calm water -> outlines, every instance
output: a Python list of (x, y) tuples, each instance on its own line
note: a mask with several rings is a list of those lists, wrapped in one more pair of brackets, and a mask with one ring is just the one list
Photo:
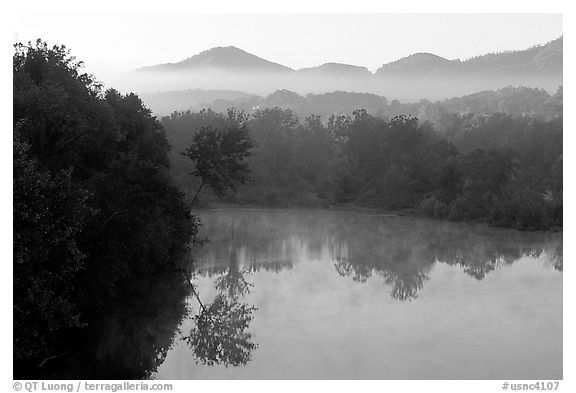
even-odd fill
[(108, 340), (98, 346), (100, 353), (117, 353), (127, 367), (147, 368), (143, 374), (129, 375), (166, 379), (493, 379), (562, 379), (562, 235), (518, 232), (476, 225), (447, 223), (401, 217), (368, 216), (355, 213), (232, 209), (200, 213), (204, 225), (201, 234), (210, 240), (194, 254), (195, 292), (174, 289), (174, 284), (149, 289), (152, 306), (143, 301), (145, 311), (121, 316)]

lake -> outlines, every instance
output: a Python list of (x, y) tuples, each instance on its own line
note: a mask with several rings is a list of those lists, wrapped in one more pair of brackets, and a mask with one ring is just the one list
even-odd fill
[[(123, 351), (123, 359), (130, 359), (126, 351), (138, 352), (138, 366), (149, 368), (146, 377), (161, 379), (562, 379), (562, 233), (525, 232), (493, 228), (478, 224), (450, 223), (412, 218), (329, 211), (224, 209), (199, 212), (203, 225), (199, 236), (209, 240), (191, 254), (194, 290), (175, 290), (173, 285), (150, 289), (152, 306), (146, 306), (146, 319), (136, 311), (133, 316), (123, 314), (110, 339), (99, 344), (99, 352)], [(132, 330), (118, 324), (137, 324), (142, 343)], [(121, 340), (118, 331), (132, 332), (128, 343)], [(152, 354), (149, 366), (141, 359), (143, 351)], [(124, 322), (136, 318), (137, 322)]]

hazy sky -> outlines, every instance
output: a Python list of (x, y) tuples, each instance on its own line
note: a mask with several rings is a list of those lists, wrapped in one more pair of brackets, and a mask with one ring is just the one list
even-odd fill
[(162, 14), (156, 15), (32, 15), (16, 17), (13, 23), (14, 40), (26, 41), (41, 37), (50, 44), (61, 43), (72, 49), (74, 55), (85, 62), (87, 71), (106, 81), (139, 66), (178, 61), (212, 47), (233, 45), (263, 58), (294, 68), (313, 66), (328, 62), (339, 62), (365, 66), (374, 71), (383, 64), (416, 52), (429, 52), (451, 59), (458, 58), (463, 59), (489, 52), (525, 48), (552, 40), (562, 35), (562, 14), (183, 14), (175, 15)]

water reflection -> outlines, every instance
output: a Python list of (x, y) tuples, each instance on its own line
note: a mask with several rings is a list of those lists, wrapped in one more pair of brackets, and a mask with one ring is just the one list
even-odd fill
[[(228, 263), (227, 268), (222, 271), (215, 280), (215, 288), (219, 293), (210, 305), (204, 306), (191, 279), (189, 281), (194, 295), (200, 306), (199, 313), (192, 317), (194, 323), (188, 336), (183, 338), (191, 349), (198, 363), (208, 365), (221, 364), (225, 366), (238, 366), (247, 364), (250, 360), (252, 351), (257, 348), (257, 344), (252, 342), (252, 335), (248, 330), (256, 308), (240, 301), (240, 299), (249, 293), (252, 286), (245, 278), (245, 272), (240, 268), (238, 256), (238, 246), (236, 239), (235, 221), (231, 222), (228, 232), (227, 241)], [(226, 232), (226, 227), (221, 229)]]
[[(93, 350), (96, 360), (84, 372), (89, 374), (84, 378), (113, 379), (148, 379), (164, 361), (168, 352), (173, 346), (179, 331), (178, 327), (187, 316), (187, 306), (186, 301), (189, 291), (181, 275), (173, 273), (160, 276), (144, 278), (134, 283), (134, 286), (116, 306), (110, 317), (99, 320), (92, 324), (92, 332), (100, 337), (96, 346), (87, 350)], [(94, 354), (86, 354), (91, 359)]]
[(242, 272), (230, 266), (226, 273), (222, 273), (215, 281), (215, 288), (220, 291), (209, 305), (203, 303), (193, 283), (189, 280), (193, 294), (199, 305), (199, 310), (197, 314), (188, 314), (188, 319), (194, 321), (188, 335), (182, 337), (191, 350), (197, 364), (211, 365), (220, 364), (226, 367), (246, 365), (250, 361), (252, 352), (259, 346), (253, 340), (252, 334), (248, 331), (255, 312), (257, 308), (239, 300), (243, 296), (249, 293), (249, 288), (253, 285), (246, 281)]
[[(195, 284), (207, 299), (211, 299), (222, 320), (217, 327), (199, 308), (198, 317), (183, 322), (189, 334), (183, 346), (172, 349), (154, 377), (171, 379), (186, 378), (401, 378), (449, 379), (456, 378), (486, 379), (562, 378), (562, 349), (561, 300), (562, 234), (521, 232), (478, 225), (450, 223), (402, 217), (374, 217), (350, 213), (236, 209), (202, 212), (203, 233), (210, 241), (193, 252)], [(194, 354), (196, 362), (189, 364), (190, 352)]]
[(202, 306), (199, 314), (193, 317), (194, 325), (190, 332), (184, 339), (192, 350), (197, 362), (208, 365), (219, 364), (237, 366), (244, 365), (250, 361), (252, 351), (258, 346), (252, 342), (252, 335), (247, 330), (252, 319), (252, 314), (256, 307), (250, 307), (243, 303), (228, 299), (222, 295), (218, 295), (211, 304), (206, 307)]
[(220, 291), (227, 294), (232, 299), (237, 299), (249, 293), (250, 289), (253, 285), (244, 278), (245, 271), (241, 269), (239, 263), (238, 252), (239, 246), (240, 246), (236, 240), (236, 234), (237, 232), (235, 219), (233, 220), (228, 231), (228, 242), (227, 251), (229, 255), (228, 260), (228, 267), (215, 281), (215, 287)]
[(217, 274), (216, 286), (242, 294), (251, 285), (244, 281), (243, 274), (262, 270), (278, 272), (290, 268), (299, 261), (320, 259), (327, 252), (337, 274), (362, 284), (372, 278), (380, 279), (384, 285), (389, 286), (392, 298), (402, 301), (415, 299), (423, 288), (434, 265), (440, 263), (460, 267), (465, 274), (479, 280), (502, 266), (509, 265), (523, 256), (538, 257), (546, 253), (556, 270), (562, 271), (562, 240), (557, 234), (520, 232), (512, 230), (490, 228), (482, 225), (447, 223), (401, 217), (369, 217), (357, 214), (339, 213), (316, 214), (303, 212), (259, 211), (235, 211), (232, 215), (213, 212), (204, 218), (210, 243), (206, 248), (200, 249), (197, 255), (199, 273), (211, 277)]
[(564, 271), (563, 270), (563, 250), (562, 245), (560, 242), (555, 248), (554, 252), (552, 256), (552, 261), (554, 269), (560, 272)]
[(561, 294), (563, 262), (561, 234), (521, 232), (466, 224), (446, 223), (402, 217), (373, 217), (355, 214), (323, 212), (225, 210), (202, 212), (203, 233), (209, 240), (190, 254), (190, 275), (176, 273), (140, 280), (132, 285), (106, 317), (91, 322), (84, 336), (85, 345), (79, 352), (50, 363), (39, 378), (77, 379), (210, 378), (411, 378), (533, 379), (562, 377), (562, 333)]
[[(151, 277), (144, 277), (126, 285), (118, 296), (118, 300), (106, 314), (89, 321), (87, 328), (80, 332), (78, 337), (69, 337), (79, 343), (76, 350), (62, 357), (46, 362), (45, 366), (37, 369), (33, 378), (40, 379), (148, 379), (155, 373), (173, 347), (179, 334), (179, 327), (188, 316), (187, 298), (190, 292), (188, 284), (180, 273), (169, 273)], [(15, 377), (18, 378), (18, 370), (15, 370)]]

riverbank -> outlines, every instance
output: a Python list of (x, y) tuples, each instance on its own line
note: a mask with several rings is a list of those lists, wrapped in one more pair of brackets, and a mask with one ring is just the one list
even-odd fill
[(463, 220), (450, 220), (427, 216), (417, 214), (410, 210), (391, 210), (370, 206), (338, 204), (319, 206), (265, 206), (254, 204), (239, 204), (220, 202), (210, 202), (193, 209), (192, 211), (198, 211), (228, 209), (255, 210), (263, 210), (267, 209), (281, 211), (295, 211), (328, 212), (353, 213), (376, 217), (409, 217), (425, 219), (444, 222), (456, 222), (481, 225), (496, 228), (512, 229), (527, 232), (534, 232), (555, 233), (564, 231), (562, 226), (557, 226), (546, 229), (535, 230), (535, 229), (496, 225), (485, 219), (479, 219), (467, 221)]
[(408, 211), (388, 210), (374, 207), (343, 205), (328, 205), (319, 207), (317, 206), (265, 206), (253, 204), (248, 204), (244, 205), (229, 203), (217, 203), (209, 203), (211, 204), (192, 210), (210, 210), (231, 209), (254, 210), (261, 210), (266, 209), (282, 211), (300, 211), (323, 212), (357, 213), (372, 216), (392, 217), (403, 216), (415, 216)]

